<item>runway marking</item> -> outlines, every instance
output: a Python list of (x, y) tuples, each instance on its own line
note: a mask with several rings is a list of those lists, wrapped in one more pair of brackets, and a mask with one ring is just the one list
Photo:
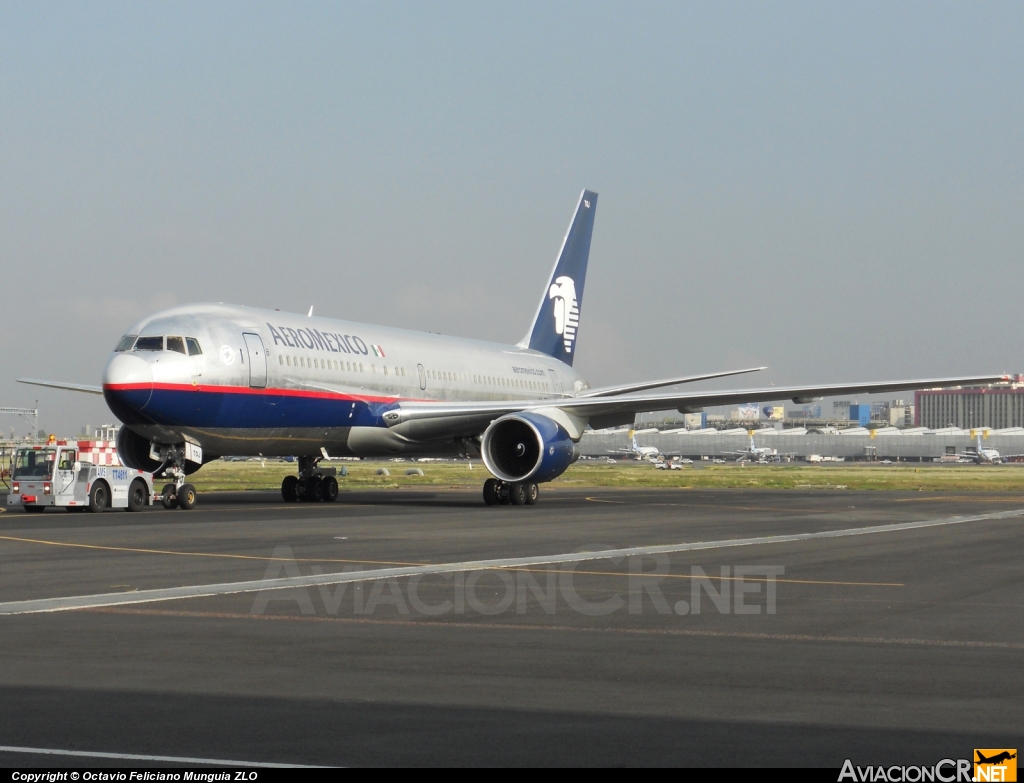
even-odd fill
[(774, 633), (716, 631), (690, 629), (662, 628), (599, 627), (487, 622), (454, 622), (434, 620), (389, 620), (385, 619), (262, 614), (145, 609), (97, 608), (88, 611), (99, 614), (178, 617), (187, 618), (326, 623), (358, 625), (413, 627), (433, 627), (478, 630), (549, 631), (637, 635), (716, 638), (773, 641), (945, 647), (951, 648), (1024, 650), (1024, 642), (991, 642), (972, 640), (952, 640), (909, 638), (840, 636)]
[(836, 509), (826, 509), (784, 508), (760, 506), (741, 506), (693, 503), (671, 503), (661, 502), (639, 503), (631, 501), (610, 500), (587, 496), (583, 499), (592, 502), (623, 505), (676, 507), (691, 508), (704, 508), (738, 510), (745, 510), (780, 513), (794, 513), (817, 514), (835, 513)]
[(938, 497), (902, 498), (892, 500), (898, 503), (915, 502), (954, 501), (972, 501), (984, 503), (1017, 503), (1021, 499), (1018, 497), (996, 498), (985, 498), (974, 496), (953, 496), (943, 497)]
[(639, 555), (661, 554), (839, 538), (944, 526), (1024, 516), (1024, 508), (970, 516), (960, 516), (841, 530), (711, 541), (648, 546), (514, 558), (509, 558), (374, 569), (365, 571), (318, 574), (303, 576), (142, 590), (130, 593), (114, 593), (37, 599), (0, 603), (0, 615), (28, 614), (125, 605), (322, 585), (334, 585), (419, 575), (516, 568), (566, 563), (586, 562)]
[(397, 566), (422, 566), (428, 564), (395, 561), (358, 560), (350, 559), (300, 558), (277, 558), (270, 556), (256, 556), (220, 553), (186, 552), (170, 550), (162, 550), (85, 544), (24, 538), (9, 536), (0, 536), (0, 540), (46, 545), (50, 546), (133, 553), (182, 556), (250, 560), (269, 562), (277, 561), (323, 563), (338, 563)]
[[(343, 560), (327, 558), (286, 558), (264, 557), (253, 555), (226, 555), (208, 552), (176, 552), (172, 550), (147, 550), (128, 547), (105, 547), (88, 543), (69, 543), (65, 541), (50, 541), (39, 538), (19, 538), (9, 535), (0, 535), (0, 540), (39, 543), (52, 547), (67, 547), (114, 552), (130, 552), (148, 555), (176, 555), (180, 557), (215, 558), (225, 558), (231, 560), (258, 560), (266, 562), (325, 563), (351, 563), (371, 565), (410, 566), (424, 566), (430, 563), (409, 563), (398, 560)], [(902, 588), (906, 585), (901, 582), (863, 581), (818, 581), (807, 579), (775, 579), (775, 581), (790, 582), (797, 584), (835, 584), (859, 586), (871, 586), (871, 588)], [(596, 576), (629, 576), (630, 574), (617, 571), (582, 571), (578, 570), (573, 573), (588, 574)], [(681, 579), (694, 578), (684, 574), (661, 574), (668, 578)], [(544, 570), (527, 568), (510, 568), (507, 570), (524, 571)], [(111, 584), (112, 588), (127, 588), (128, 584)], [(745, 578), (746, 581), (768, 581), (765, 579)], [(710, 576), (706, 578), (722, 580), (721, 576)], [(732, 580), (740, 577), (728, 577)]]
[[(902, 587), (906, 587), (905, 583), (852, 582), (848, 581), (827, 581), (788, 579), (775, 577), (771, 579), (751, 577), (725, 577), (709, 575), (698, 576), (683, 574), (657, 574), (651, 573), (646, 575), (669, 579), (695, 579), (719, 581), (770, 582), (780, 583), (834, 586)], [(628, 577), (642, 576), (646, 573), (641, 573), (594, 571), (585, 571), (574, 569), (573, 575), (594, 575)], [(509, 570), (542, 573), (547, 569), (511, 568)]]
[(125, 760), (153, 761), (188, 764), (199, 764), (228, 767), (267, 768), (322, 768), (308, 765), (199, 758), (155, 755), (133, 754), (87, 751), (76, 751), (56, 749), (19, 747), (15, 746), (0, 746), (0, 753), (14, 753), (65, 756)]

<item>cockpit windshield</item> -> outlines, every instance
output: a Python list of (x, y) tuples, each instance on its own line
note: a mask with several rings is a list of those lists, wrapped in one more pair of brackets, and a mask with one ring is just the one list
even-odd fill
[(125, 335), (114, 350), (117, 352), (122, 352), (130, 350), (134, 344), (137, 337), (137, 335)]
[(193, 337), (169, 336), (146, 336), (138, 337), (134, 335), (125, 335), (115, 349), (115, 352), (132, 351), (170, 351), (192, 356), (202, 355), (202, 350), (197, 339)]
[(164, 348), (164, 340), (163, 336), (144, 336), (137, 339), (133, 351), (162, 351)]
[(12, 469), (12, 479), (25, 478), (51, 478), (56, 449), (25, 449), (17, 452)]

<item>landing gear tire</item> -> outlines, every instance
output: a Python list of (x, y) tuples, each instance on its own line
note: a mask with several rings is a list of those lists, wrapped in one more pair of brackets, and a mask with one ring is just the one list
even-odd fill
[(176, 489), (174, 484), (166, 484), (161, 493), (161, 502), (164, 508), (168, 510), (174, 509), (177, 505), (176, 500)]
[(89, 497), (89, 511), (93, 513), (100, 513), (106, 510), (109, 504), (109, 492), (105, 483), (101, 482), (95, 482), (91, 490)]
[(499, 482), (498, 491), (499, 505), (510, 505), (511, 502), (510, 497), (510, 484), (506, 482)]
[(195, 506), (197, 494), (193, 485), (185, 483), (177, 490), (177, 503), (179, 509), (186, 510), (190, 510)]
[(526, 505), (533, 505), (537, 503), (539, 499), (539, 488), (537, 484), (532, 482), (525, 485), (526, 489)]
[(321, 484), (323, 492), (322, 500), (328, 502), (334, 502), (337, 498), (339, 489), (337, 480), (332, 476), (325, 476), (322, 481)]
[(483, 497), (485, 504), (489, 506), (500, 504), (499, 491), (499, 483), (497, 479), (491, 478), (485, 481), (483, 488)]
[(314, 502), (318, 502), (324, 500), (324, 491), (323, 480), (319, 477), (314, 477), (307, 483), (307, 500)]
[(285, 502), (294, 502), (298, 500), (297, 488), (299, 481), (297, 477), (293, 475), (288, 475), (283, 479), (281, 489), (282, 497)]
[(128, 496), (128, 503), (126, 509), (130, 512), (137, 512), (142, 510), (146, 506), (148, 489), (146, 483), (140, 479), (135, 479), (129, 487)]
[(521, 506), (527, 504), (527, 485), (520, 482), (515, 482), (509, 486), (509, 500), (512, 505)]

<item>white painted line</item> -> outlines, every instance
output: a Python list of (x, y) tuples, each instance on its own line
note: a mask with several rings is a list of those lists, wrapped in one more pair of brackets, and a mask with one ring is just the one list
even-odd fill
[(91, 595), (49, 598), (0, 603), (0, 615), (14, 615), (117, 606), (321, 585), (333, 585), (421, 575), (497, 569), (508, 569), (619, 558), (631, 556), (786, 543), (894, 532), (1024, 516), (1024, 508), (970, 516), (960, 516), (895, 524), (819, 532), (649, 546), (526, 557), (398, 567), (229, 583), (198, 585)]
[(227, 767), (266, 768), (316, 768), (305, 765), (199, 758), (155, 755), (111, 753), (107, 752), (74, 751), (55, 749), (19, 747), (11, 746), (0, 746), (0, 753), (14, 753), (79, 757), (122, 760), (153, 761), (187, 764), (198, 764)]

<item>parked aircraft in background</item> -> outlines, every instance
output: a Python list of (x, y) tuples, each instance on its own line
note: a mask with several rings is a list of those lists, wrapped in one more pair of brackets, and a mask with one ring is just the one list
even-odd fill
[[(593, 388), (573, 366), (598, 194), (584, 190), (526, 335), (515, 345), (438, 335), (226, 304), (191, 304), (154, 313), (128, 329), (106, 362), (101, 386), (21, 379), (29, 383), (103, 395), (112, 412), (124, 423), (116, 445), (125, 465), (166, 477), (165, 502), (195, 494), (186, 477), (220, 455), (298, 457), (298, 474), (284, 478), (281, 495), (287, 500), (334, 500), (338, 490), (334, 469), (318, 466), (328, 456), (384, 457), (480, 455), (492, 477), (484, 483), (483, 494), (486, 503), (534, 504), (539, 484), (561, 475), (579, 456), (578, 443), (586, 427), (603, 428), (632, 424), (637, 413), (788, 399), (801, 404), (818, 397), (988, 383), (1004, 379), (999, 375), (912, 380), (693, 391), (665, 388), (751, 371), (738, 370)], [(354, 283), (336, 306), (360, 292)], [(500, 280), (494, 303), (500, 306)]]
[(747, 449), (738, 451), (723, 452), (729, 454), (736, 455), (736, 462), (750, 461), (763, 464), (769, 462), (776, 462), (780, 459), (777, 449), (769, 447), (756, 447), (753, 432), (748, 432), (749, 440), (749, 445)]
[(957, 454), (956, 457), (969, 460), (979, 464), (1001, 464), (1012, 459), (1019, 459), (1022, 455), (1000, 455), (999, 451), (993, 448), (982, 446), (983, 430), (975, 430), (976, 442), (976, 451)]
[(638, 460), (643, 460), (654, 461), (660, 456), (665, 456), (659, 451), (658, 447), (652, 446), (640, 446), (637, 442), (634, 429), (628, 432), (631, 439), (631, 446), (615, 450), (609, 453), (632, 454)]

